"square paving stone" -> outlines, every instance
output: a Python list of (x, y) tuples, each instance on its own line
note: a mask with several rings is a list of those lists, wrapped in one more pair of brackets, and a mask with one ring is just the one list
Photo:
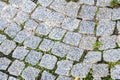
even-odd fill
[(22, 75), (22, 79), (23, 78), (26, 80), (35, 80), (35, 79), (38, 75), (40, 71), (39, 69), (34, 68), (30, 66), (28, 67), (23, 71), (21, 77)]
[(93, 74), (93, 77), (106, 77), (107, 76), (109, 72), (108, 71), (108, 65), (106, 64), (94, 64), (92, 68), (93, 72), (92, 76)]
[(25, 66), (25, 64), (24, 63), (17, 60), (16, 59), (8, 69), (8, 72), (13, 75), (18, 76), (20, 75)]
[(7, 26), (9, 24), (8, 20), (2, 17), (0, 17), (0, 30), (4, 30)]
[(117, 80), (119, 80), (120, 78), (120, 65), (114, 65), (116, 66), (112, 68), (110, 72), (111, 72), (111, 78)]
[(19, 43), (22, 43), (25, 39), (31, 35), (27, 30), (23, 30), (19, 32), (18, 33), (15, 37), (14, 40), (15, 41)]
[(76, 77), (85, 78), (89, 72), (91, 67), (91, 65), (84, 63), (77, 63), (79, 64), (75, 64), (72, 69), (71, 71), (71, 75), (74, 77)]
[(62, 14), (57, 12), (52, 11), (49, 15), (49, 16), (46, 21), (47, 21), (47, 23), (51, 24), (49, 25), (60, 26), (63, 21), (65, 17), (66, 16)]
[(115, 35), (113, 36), (106, 36), (99, 38), (100, 44), (100, 48), (98, 49), (103, 50), (114, 48), (116, 47), (116, 36)]
[(52, 49), (52, 54), (53, 54), (60, 57), (64, 57), (68, 52), (70, 48), (71, 47), (63, 43), (57, 42), (56, 42)]
[(36, 65), (42, 57), (42, 53), (41, 52), (37, 52), (33, 50), (31, 50), (27, 56), (25, 60), (27, 62), (33, 65)]
[(40, 65), (40, 66), (48, 69), (53, 69), (54, 68), (57, 61), (57, 58), (55, 56), (47, 54), (43, 55), (43, 56), (41, 60)]
[(7, 80), (8, 76), (8, 75), (0, 71), (0, 80)]
[(39, 49), (43, 51), (50, 51), (52, 48), (54, 44), (54, 42), (52, 40), (44, 39), (41, 44), (40, 43)]
[(109, 19), (110, 21), (112, 14), (112, 9), (108, 8), (99, 8), (99, 9), (98, 13), (96, 17), (98, 20), (105, 19)]
[(104, 61), (109, 62), (116, 62), (120, 60), (120, 53), (119, 55), (120, 49), (109, 49), (111, 50), (107, 50), (102, 53), (104, 53), (103, 56)]
[(11, 63), (11, 59), (10, 61), (9, 59), (5, 57), (1, 57), (0, 60), (0, 70), (6, 70), (10, 64)]
[(85, 20), (92, 20), (94, 18), (96, 10), (97, 10), (97, 7), (93, 6), (85, 5), (83, 5), (80, 13), (79, 12), (79, 17), (84, 19)]
[(22, 7), (22, 11), (29, 13), (30, 13), (35, 9), (36, 5), (35, 3), (30, 0), (27, 0), (23, 2)]
[(113, 20), (119, 20), (120, 19), (120, 15), (119, 11), (120, 13), (120, 8), (117, 8), (113, 9), (112, 21)]
[(119, 35), (120, 33), (120, 21), (117, 21), (117, 28)]
[(100, 61), (101, 61), (102, 55), (102, 53), (97, 51), (89, 51), (85, 57), (83, 62), (85, 63), (92, 64), (96, 63)]
[(24, 44), (26, 46), (30, 48), (35, 49), (37, 48), (41, 40), (41, 38), (36, 36), (31, 35), (30, 37), (29, 35), (29, 37), (25, 39)]
[(9, 0), (9, 3), (13, 6), (20, 8), (22, 6), (23, 2), (23, 0)]
[(79, 61), (84, 51), (85, 50), (75, 47), (70, 47), (70, 49), (67, 55), (67, 59), (69, 59), (75, 61)]
[(56, 11), (64, 13), (65, 5), (66, 7), (67, 3), (65, 0), (54, 0), (52, 4), (51, 3), (50, 8), (54, 9)]
[(11, 76), (7, 79), (10, 80), (20, 80), (14, 77), (11, 77)]
[(45, 35), (45, 36), (49, 34), (52, 29), (52, 26), (49, 25), (45, 23), (40, 23), (37, 28), (36, 30), (36, 34), (39, 35)]
[(14, 19), (15, 22), (19, 24), (22, 24), (29, 19), (29, 15), (26, 13), (22, 11), (21, 11), (19, 12), (18, 12), (16, 17)]
[(80, 7), (80, 5), (78, 3), (70, 2), (68, 3), (67, 4), (65, 7), (64, 11), (65, 15), (69, 15), (67, 16), (74, 18), (75, 16), (76, 18)]
[(71, 32), (67, 32), (63, 40), (63, 42), (64, 42), (71, 45), (78, 46), (79, 43), (82, 37), (82, 35), (78, 33)]
[(79, 32), (83, 34), (94, 34), (95, 24), (95, 22), (91, 21), (81, 21), (80, 26)]
[(97, 1), (96, 5), (99, 6), (105, 7), (106, 6), (110, 6), (110, 4), (112, 0), (97, 0)]
[(61, 40), (63, 37), (66, 31), (66, 30), (59, 28), (56, 28), (52, 29), (52, 30), (49, 35), (49, 38), (57, 40)]
[(19, 31), (21, 30), (21, 26), (16, 24), (17, 23), (12, 23), (8, 26), (10, 27), (7, 27), (4, 31), (9, 37), (14, 38)]
[(66, 17), (68, 18), (65, 18), (62, 24), (62, 28), (70, 31), (73, 31), (78, 28), (78, 26), (80, 22), (80, 20), (72, 18)]
[(23, 60), (26, 55), (28, 54), (29, 50), (28, 50), (24, 47), (23, 46), (21, 47), (18, 46), (14, 51), (12, 54), (12, 57), (17, 58), (15, 59)]
[(55, 72), (56, 73), (60, 75), (70, 76), (70, 71), (72, 67), (73, 63), (72, 61), (66, 60), (60, 60), (62, 61), (58, 61), (57, 64), (57, 68)]
[(81, 39), (79, 46), (79, 48), (85, 49), (88, 50), (93, 50), (93, 46), (96, 42), (97, 38), (96, 40), (96, 37), (90, 36), (83, 36)]
[(38, 0), (38, 3), (41, 3), (39, 4), (45, 7), (49, 6), (53, 1), (54, 0)]
[(104, 36), (113, 34), (113, 33), (115, 26), (115, 22), (108, 20), (102, 20), (100, 21), (99, 22), (99, 23), (97, 27), (97, 30), (96, 35), (99, 36)]
[(44, 7), (38, 7), (33, 13), (31, 16), (33, 19), (41, 21), (46, 21), (46, 20), (49, 16), (49, 15), (51, 12), (52, 11)]
[(1, 34), (0, 35), (0, 43), (2, 43), (6, 38), (6, 36)]
[(62, 75), (58, 76), (57, 80), (72, 80), (72, 78), (65, 76), (60, 76)]
[(83, 4), (94, 5), (94, 0), (80, 0), (80, 4)]
[(14, 48), (16, 47), (16, 43), (10, 40), (7, 40), (3, 41), (3, 42), (0, 46), (0, 50), (3, 54), (7, 55), (11, 53)]
[(42, 75), (41, 80), (55, 80), (56, 77), (50, 73), (46, 71), (43, 71)]
[(30, 19), (26, 21), (25, 24), (24, 28), (29, 31), (34, 32), (38, 25), (38, 23), (31, 19)]
[(1, 16), (6, 18), (10, 19), (14, 18), (18, 11), (18, 9), (16, 7), (9, 5), (5, 6), (1, 11)]

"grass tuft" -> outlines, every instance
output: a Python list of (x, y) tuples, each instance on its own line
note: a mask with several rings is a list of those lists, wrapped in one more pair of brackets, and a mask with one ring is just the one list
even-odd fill
[(93, 47), (95, 50), (99, 50), (101, 43), (101, 42), (97, 40), (95, 44), (94, 43)]

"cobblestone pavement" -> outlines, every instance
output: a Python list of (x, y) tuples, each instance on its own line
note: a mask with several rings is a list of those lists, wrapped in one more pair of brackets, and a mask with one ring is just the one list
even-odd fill
[(120, 8), (111, 8), (110, 5), (111, 0), (80, 0), (77, 2), (67, 2), (64, 0), (38, 0), (37, 2), (32, 0), (9, 0), (8, 4), (7, 2), (0, 1), (0, 80), (74, 80), (77, 76), (82, 80), (120, 80)]

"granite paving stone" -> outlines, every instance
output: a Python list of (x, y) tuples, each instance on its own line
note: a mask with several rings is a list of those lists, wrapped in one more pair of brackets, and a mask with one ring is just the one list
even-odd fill
[(110, 6), (110, 2), (113, 0), (97, 0), (97, 1), (96, 5), (99, 6), (105, 7), (106, 6)]
[(61, 76), (61, 75), (56, 79), (59, 80), (72, 80), (72, 78), (65, 76)]
[(118, 79), (119, 80), (120, 78), (120, 65), (115, 65), (111, 70), (111, 77), (114, 79)]
[(39, 4), (45, 7), (49, 6), (53, 1), (54, 0), (38, 0), (38, 3), (41, 3)]
[(120, 18), (120, 13), (119, 15), (120, 9), (120, 8), (116, 8), (118, 9), (113, 9), (112, 21), (113, 20), (119, 20)]
[(93, 0), (80, 0), (79, 3), (82, 4), (94, 5), (95, 1)]
[(117, 21), (117, 26), (118, 32), (120, 35), (120, 21)]
[(20, 80), (14, 77), (11, 77), (11, 76), (7, 79), (10, 80)]
[(0, 24), (1, 22), (0, 26), (0, 30), (4, 30), (7, 26), (9, 24), (8, 20), (0, 16)]
[(2, 43), (6, 38), (6, 36), (1, 34), (0, 35), (0, 43)]
[(26, 65), (22, 62), (17, 60), (16, 59), (8, 69), (8, 72), (13, 75), (18, 76), (20, 75), (25, 66)]
[(18, 8), (20, 8), (22, 6), (23, 2), (22, 0), (9, 0), (9, 3), (14, 6)]
[(7, 80), (8, 76), (8, 75), (0, 71), (0, 80)]

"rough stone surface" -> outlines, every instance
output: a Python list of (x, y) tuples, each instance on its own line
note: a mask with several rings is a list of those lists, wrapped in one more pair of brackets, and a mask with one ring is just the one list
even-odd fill
[(29, 67), (26, 68), (22, 73), (22, 77), (26, 80), (35, 80), (35, 79), (38, 75), (40, 71), (40, 70), (29, 66)]
[(97, 1), (96, 5), (99, 6), (104, 6), (102, 7), (106, 6), (110, 6), (110, 2), (113, 0), (97, 0)]
[(91, 51), (89, 52), (88, 52), (84, 59), (84, 62), (89, 64), (93, 64), (98, 62), (101, 61), (102, 55), (102, 53), (97, 51)]
[(80, 4), (83, 4), (94, 5), (94, 0), (80, 0)]
[(70, 47), (70, 49), (67, 55), (67, 59), (69, 59), (75, 61), (79, 61), (84, 51), (85, 50), (75, 47)]
[(25, 60), (27, 62), (33, 65), (36, 65), (42, 57), (42, 53), (41, 52), (37, 52), (33, 50), (31, 50), (27, 56)]
[(56, 77), (50, 73), (46, 71), (45, 70), (42, 74), (41, 80), (55, 80)]
[(72, 80), (72, 78), (64, 76), (61, 76), (61, 75), (56, 79), (59, 80)]
[(41, 40), (42, 39), (36, 36), (29, 36), (29, 37), (25, 39), (24, 44), (26, 46), (30, 48), (35, 49), (37, 48)]
[(7, 80), (8, 75), (0, 71), (0, 80)]
[(117, 41), (116, 41), (119, 47), (120, 45), (120, 35), (118, 36), (117, 37)]
[(61, 40), (64, 35), (66, 31), (66, 30), (59, 28), (56, 28), (52, 29), (52, 30), (49, 35), (50, 38), (57, 40)]
[(78, 26), (80, 22), (80, 20), (67, 17), (68, 18), (65, 18), (62, 24), (62, 28), (70, 31), (73, 31), (78, 28)]
[(67, 32), (64, 39), (63, 38), (63, 42), (64, 42), (71, 45), (78, 46), (79, 43), (81, 39), (82, 35), (81, 35), (77, 33), (71, 32)]
[(23, 60), (28, 53), (30, 51), (28, 50), (24, 47), (20, 47), (18, 46), (14, 51), (12, 54), (12, 57), (17, 58), (15, 59)]
[(75, 64), (72, 69), (71, 71), (71, 75), (75, 77), (85, 78), (89, 72), (89, 71), (91, 67), (91, 65), (84, 63), (77, 63), (79, 64)]
[(94, 18), (95, 14), (95, 13), (97, 9), (95, 6), (83, 5), (80, 13), (79, 14), (80, 18), (84, 19), (85, 20), (92, 20)]
[(99, 22), (99, 23), (97, 27), (97, 30), (96, 35), (99, 36), (104, 36), (113, 34), (113, 33), (115, 26), (115, 22), (108, 20), (102, 20), (100, 21)]
[(2, 43), (6, 38), (6, 36), (1, 34), (0, 35), (0, 43)]
[(14, 77), (9, 77), (8, 80), (20, 80)]
[(1, 58), (0, 59), (0, 70), (6, 70), (10, 64), (11, 62), (12, 61), (7, 58), (3, 57)]
[(9, 24), (8, 20), (2, 17), (0, 17), (0, 24), (1, 22), (0, 26), (0, 30), (4, 30), (7, 26)]
[(120, 9), (120, 8), (116, 8), (118, 9), (113, 9), (112, 21), (113, 20), (119, 20), (120, 18), (120, 13), (119, 15)]
[(84, 36), (83, 38), (82, 36), (79, 46), (80, 48), (88, 50), (93, 50), (93, 45), (94, 45), (96, 41), (96, 37), (88, 36)]
[(92, 76), (93, 74), (93, 77), (106, 77), (108, 74), (108, 65), (106, 64), (94, 64), (92, 68), (93, 72)]
[(54, 44), (54, 42), (50, 40), (46, 39), (44, 39), (41, 44), (40, 43), (39, 49), (43, 51), (50, 51), (52, 48)]
[(118, 62), (116, 61), (120, 60), (120, 54), (119, 53), (120, 49), (110, 49), (112, 50), (108, 50), (104, 51), (103, 58), (105, 61), (110, 62)]
[(55, 44), (52, 49), (52, 54), (56, 55), (57, 56), (63, 57), (68, 53), (70, 46), (67, 45), (63, 43), (58, 42), (56, 43)]
[(120, 21), (117, 21), (117, 26), (118, 32), (120, 35)]
[(38, 0), (38, 3), (41, 3), (39, 4), (45, 7), (49, 6), (53, 1), (54, 0)]
[(80, 29), (79, 32), (83, 34), (94, 34), (95, 24), (93, 21), (81, 21), (80, 25)]
[(18, 76), (20, 75), (25, 66), (25, 64), (24, 63), (17, 60), (16, 59), (8, 69), (8, 72), (13, 75)]
[(16, 47), (16, 43), (10, 40), (7, 40), (3, 41), (3, 42), (0, 46), (0, 52), (1, 52), (6, 55), (10, 54), (15, 47)]
[(73, 62), (68, 60), (60, 60), (62, 61), (58, 61), (57, 64), (57, 68), (55, 72), (56, 73), (60, 75), (64, 75), (69, 76), (70, 75), (70, 71), (72, 67)]
[(111, 77), (114, 79), (120, 79), (120, 65), (117, 65), (111, 69)]
[(43, 56), (41, 60), (40, 65), (41, 66), (48, 69), (53, 69), (54, 68), (57, 61), (57, 58), (55, 56), (47, 54), (43, 55)]

